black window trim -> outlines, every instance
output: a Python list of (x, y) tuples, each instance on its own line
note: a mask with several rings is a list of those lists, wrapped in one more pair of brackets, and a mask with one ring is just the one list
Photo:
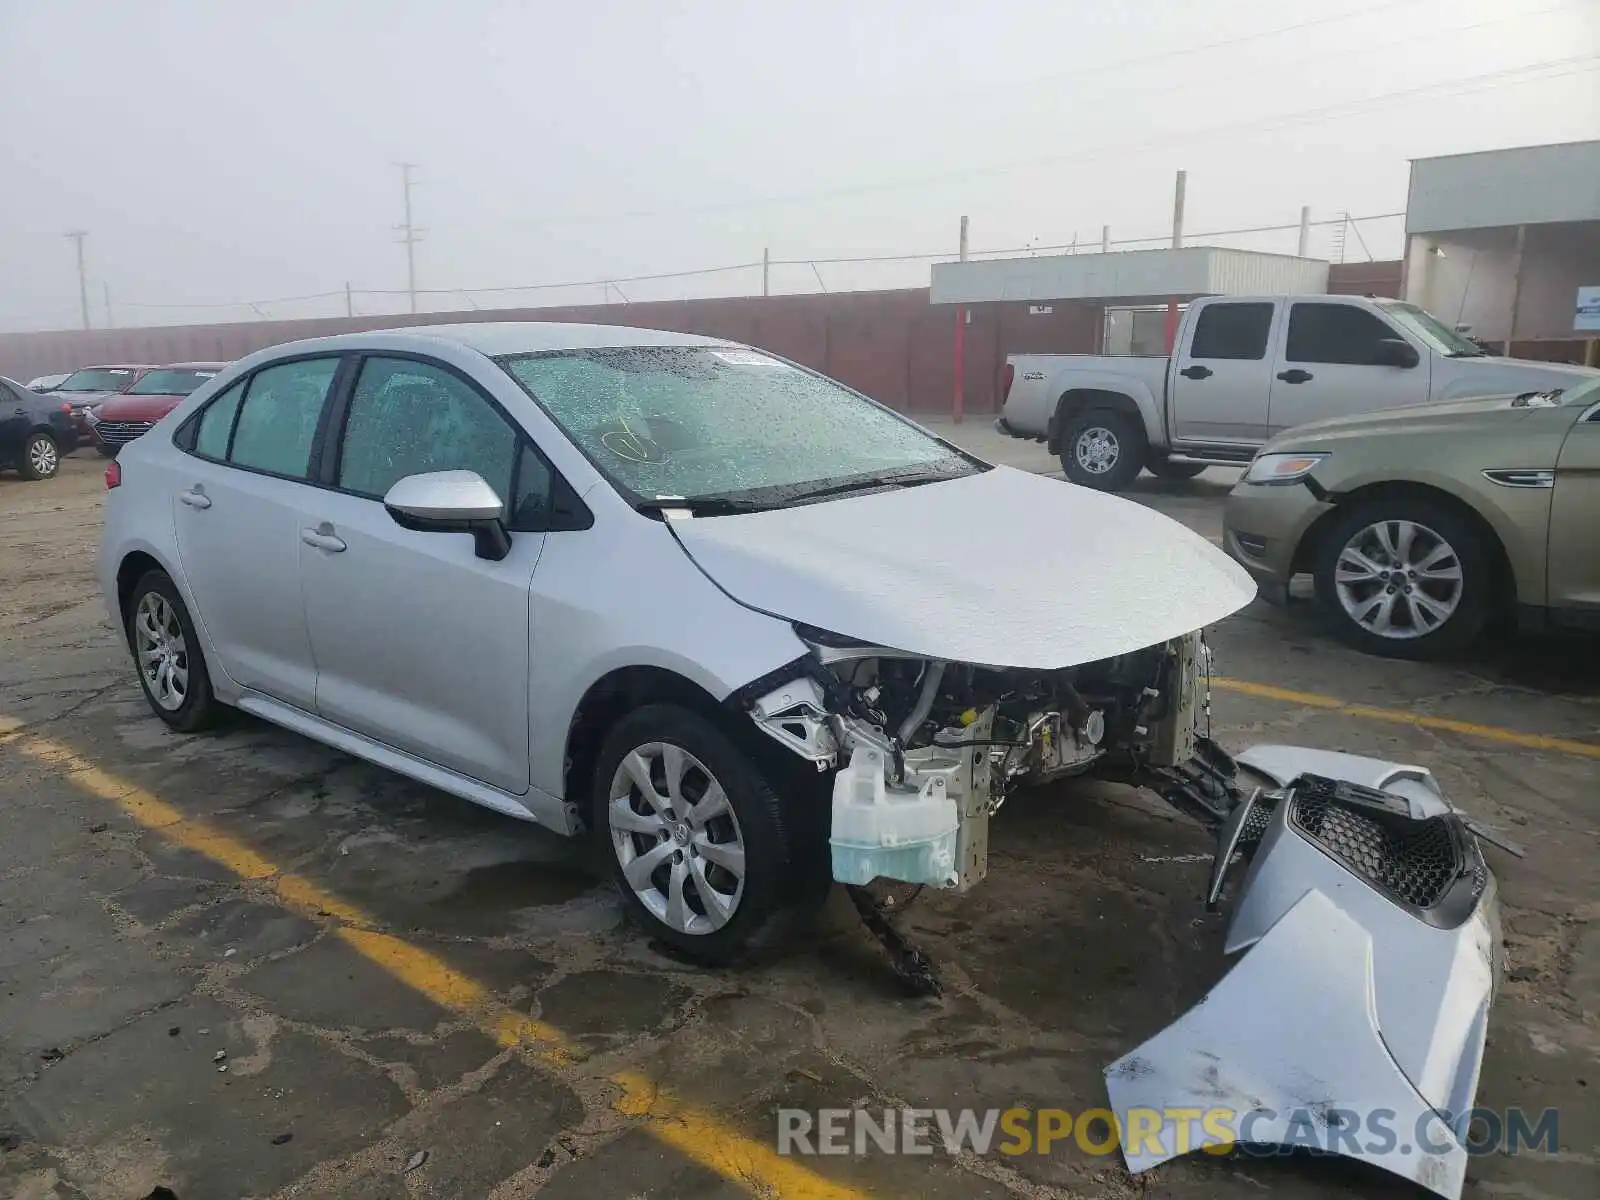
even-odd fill
[[(352, 352), (335, 350), (297, 354), (263, 363), (221, 389), (188, 417), (173, 435), (173, 444), (187, 454), (202, 461), (234, 470), (316, 488), (329, 415), (344, 380), (351, 368)], [(293, 475), (238, 463), (231, 459), (237, 426), (255, 380), (264, 371), (291, 364), (319, 360), (336, 360), (336, 367), (320, 410), (305, 475)], [(212, 406), (233, 391), (236, 386), (243, 389), (233, 414), (223, 459), (199, 452), (196, 447), (200, 422)]]
[(421, 352), (372, 348), (352, 351), (349, 372), (325, 413), (327, 424), (318, 434), (317, 476), (313, 486), (381, 505), (382, 497), (340, 486), (337, 482), (351, 402), (365, 362), (372, 358), (413, 362), (437, 369), (453, 377), (482, 399), (513, 433), (516, 443), (509, 497), (502, 498), (508, 506), (518, 493), (524, 449), (530, 451), (543, 463), (550, 477), (548, 519), (542, 529), (519, 529), (511, 525), (508, 512), (506, 528), (510, 533), (543, 533), (577, 531), (593, 527), (593, 513), (529, 433), (481, 383), (454, 365)]

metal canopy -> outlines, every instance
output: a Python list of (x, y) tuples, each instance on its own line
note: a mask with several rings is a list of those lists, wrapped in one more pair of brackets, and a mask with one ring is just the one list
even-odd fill
[(931, 300), (933, 304), (972, 304), (1003, 301), (1055, 301), (1074, 300), (1127, 303), (1151, 303), (1209, 295), (1256, 295), (1319, 294), (1326, 291), (1330, 264), (1323, 260), (1214, 247), (1196, 246), (1171, 249), (997, 259), (935, 264), (932, 269)]
[(1566, 222), (1600, 221), (1600, 141), (1586, 141), (1419, 159), (1412, 161), (1406, 218), (1406, 233), (1413, 234)]

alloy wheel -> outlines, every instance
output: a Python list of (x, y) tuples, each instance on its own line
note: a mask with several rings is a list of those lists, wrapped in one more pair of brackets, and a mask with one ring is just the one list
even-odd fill
[(1337, 556), (1333, 582), (1341, 607), (1357, 626), (1383, 638), (1399, 640), (1419, 638), (1435, 632), (1452, 618), (1461, 602), (1465, 582), (1460, 557), (1450, 543), (1430, 527), (1408, 520), (1384, 520), (1366, 526), (1352, 536)]
[(696, 936), (722, 928), (736, 913), (743, 895), (745, 876), (745, 846), (736, 815), (721, 784), (700, 760), (676, 744), (650, 741), (625, 754), (611, 781), (607, 809), (610, 839), (628, 887), (652, 915), (673, 930)]
[(1120, 444), (1115, 432), (1103, 426), (1089, 426), (1080, 431), (1074, 443), (1074, 453), (1077, 463), (1085, 472), (1096, 475), (1106, 474), (1114, 468), (1120, 456)]
[(58, 451), (53, 441), (45, 437), (39, 437), (33, 441), (28, 450), (29, 463), (35, 473), (43, 477), (53, 475), (58, 465)]
[(181, 708), (189, 694), (189, 660), (185, 636), (175, 607), (160, 592), (148, 591), (140, 599), (134, 616), (135, 652), (139, 670), (151, 697), (160, 708), (171, 713)]

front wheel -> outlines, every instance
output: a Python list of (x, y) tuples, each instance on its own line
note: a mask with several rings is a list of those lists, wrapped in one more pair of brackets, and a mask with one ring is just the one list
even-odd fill
[(1420, 498), (1378, 499), (1354, 506), (1328, 526), (1315, 552), (1314, 571), (1317, 594), (1347, 641), (1370, 653), (1396, 658), (1430, 659), (1458, 652), (1480, 635), (1492, 610), (1491, 556), (1483, 536), (1471, 523), (1446, 507)]
[(619, 721), (606, 738), (595, 765), (593, 827), (610, 854), (615, 885), (629, 914), (646, 930), (689, 957), (712, 964), (727, 963), (773, 941), (807, 915), (815, 897), (826, 894), (817, 877), (828, 875), (827, 859), (807, 853), (798, 831), (806, 827), (805, 814), (790, 813), (754, 760), (708, 718), (685, 707), (664, 703), (639, 708)]
[(1096, 408), (1085, 411), (1070, 421), (1060, 440), (1062, 468), (1067, 480), (1078, 485), (1111, 492), (1121, 491), (1138, 476), (1147, 454), (1147, 444), (1142, 422), (1122, 411), (1108, 408)]
[(51, 478), (58, 473), (60, 456), (57, 444), (50, 434), (43, 432), (35, 432), (24, 443), (18, 466), (19, 473), (23, 479), (37, 481)]
[(1166, 457), (1152, 456), (1145, 465), (1152, 475), (1165, 480), (1189, 480), (1197, 477), (1206, 470), (1206, 464), (1176, 461)]

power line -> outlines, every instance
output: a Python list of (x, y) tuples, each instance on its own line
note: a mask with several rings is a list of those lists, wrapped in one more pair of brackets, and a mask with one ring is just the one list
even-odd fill
[(891, 192), (992, 175), (1002, 175), (1043, 166), (1070, 164), (1128, 155), (1174, 143), (1191, 143), (1200, 139), (1254, 132), (1268, 132), (1301, 124), (1361, 115), (1372, 107), (1437, 93), (1471, 92), (1565, 77), (1594, 67), (1526, 80), (1514, 77), (1554, 67), (1600, 61), (1600, 55), (1580, 55), (1526, 64), (1471, 76), (1455, 78), (1303, 110), (1278, 117), (1157, 135), (1139, 141), (1109, 144), (1084, 150), (1000, 163), (984, 164), (878, 183), (849, 185), (803, 193), (794, 193), (652, 210), (638, 210), (605, 214), (585, 213), (528, 218), (530, 224), (613, 221), (714, 213)]

